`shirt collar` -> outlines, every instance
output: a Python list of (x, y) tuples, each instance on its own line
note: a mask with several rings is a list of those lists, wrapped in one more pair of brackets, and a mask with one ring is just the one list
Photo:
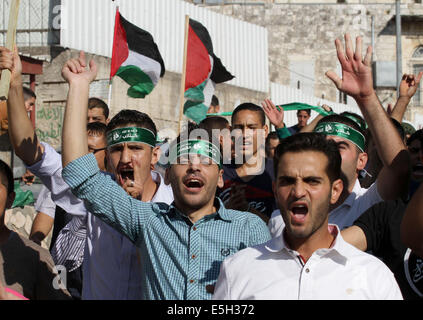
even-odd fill
[[(216, 196), (214, 202), (214, 206), (217, 210), (214, 213), (207, 215), (198, 221), (205, 220), (209, 220), (217, 217), (225, 221), (230, 222), (232, 221), (232, 218), (230, 214), (229, 215), (229, 210), (225, 208), (223, 203), (221, 199), (217, 197)], [(173, 211), (179, 215), (183, 218), (187, 218), (184, 214), (179, 211), (175, 206), (175, 202), (174, 201), (170, 204), (169, 208), (169, 212)]]
[[(339, 254), (333, 257), (334, 260), (342, 264), (345, 264), (347, 259), (347, 249), (346, 244), (342, 237), (339, 229), (337, 225), (332, 224), (328, 224), (328, 229), (331, 234), (335, 235), (335, 238), (330, 248), (324, 248), (316, 250), (314, 254), (318, 254), (319, 256), (323, 256), (331, 252), (335, 252)], [(279, 236), (274, 238), (265, 244), (265, 248), (269, 251), (275, 253), (282, 251), (284, 249), (289, 252), (295, 251), (288, 247), (283, 235), (286, 228), (284, 228), (282, 234)]]

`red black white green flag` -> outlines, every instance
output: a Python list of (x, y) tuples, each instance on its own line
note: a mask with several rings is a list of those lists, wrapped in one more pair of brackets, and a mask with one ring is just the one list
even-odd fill
[(131, 86), (127, 92), (128, 96), (135, 98), (143, 98), (151, 92), (157, 84), (160, 77), (164, 76), (165, 70), (164, 63), (158, 48), (151, 34), (129, 22), (116, 10), (114, 37), (110, 77), (111, 78), (116, 74)]
[(184, 97), (188, 100), (184, 106), (184, 115), (198, 123), (205, 117), (213, 95), (216, 83), (220, 83), (228, 81), (234, 78), (226, 69), (219, 58), (214, 54), (213, 49), (212, 41), (208, 31), (202, 24), (195, 20), (189, 18), (189, 23), (186, 66), (185, 91)]

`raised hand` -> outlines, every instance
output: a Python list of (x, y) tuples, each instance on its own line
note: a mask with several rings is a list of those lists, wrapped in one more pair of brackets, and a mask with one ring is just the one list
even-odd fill
[(277, 128), (283, 128), (284, 126), (283, 119), (284, 121), (284, 112), (283, 108), (280, 108), (280, 110), (278, 110), (272, 101), (268, 99), (265, 99), (261, 104), (266, 115), (269, 119), (272, 124)]
[(423, 75), (423, 71), (417, 75), (417, 77), (413, 74), (404, 74), (400, 83), (399, 92), (400, 90), (400, 97), (405, 97), (409, 99), (411, 99), (414, 95), (419, 87), (420, 81)]
[(64, 65), (62, 69), (62, 76), (69, 84), (82, 81), (90, 83), (96, 78), (97, 72), (97, 68), (96, 64), (92, 58), (89, 64), (89, 69), (85, 68), (87, 67), (85, 55), (84, 51), (80, 51), (79, 57), (76, 59), (74, 58), (67, 61)]
[(1, 74), (1, 70), (10, 70), (11, 74), (11, 85), (17, 84), (20, 85), (21, 83), (21, 79), (22, 65), (19, 56), (17, 47), (15, 46), (14, 52), (4, 47), (0, 47), (0, 72)]
[(141, 201), (143, 192), (144, 187), (143, 176), (142, 178), (142, 173), (140, 173), (139, 166), (141, 166), (141, 163), (135, 158), (137, 157), (132, 157), (132, 164), (134, 176), (132, 180), (128, 178), (127, 177), (122, 187), (130, 196)]
[(349, 34), (345, 34), (345, 52), (341, 41), (338, 39), (335, 40), (335, 44), (338, 58), (342, 68), (342, 79), (333, 71), (326, 72), (326, 76), (331, 79), (339, 90), (351, 96), (356, 100), (358, 104), (366, 99), (375, 95), (373, 87), (373, 82), (371, 66), (371, 62), (372, 50), (371, 46), (368, 47), (364, 59), (362, 57), (362, 37), (356, 37), (356, 47), (354, 52), (351, 38)]

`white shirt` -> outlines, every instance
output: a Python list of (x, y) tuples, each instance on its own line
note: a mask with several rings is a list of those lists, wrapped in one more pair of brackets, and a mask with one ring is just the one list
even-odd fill
[[(358, 178), (351, 193), (343, 203), (329, 213), (329, 224), (335, 224), (342, 230), (353, 225), (354, 221), (360, 217), (364, 212), (375, 204), (383, 201), (382, 197), (379, 194), (377, 188), (377, 183), (373, 183), (368, 189), (361, 187)], [(279, 210), (273, 211), (268, 223), (268, 227), (273, 238), (281, 235), (285, 224)]]
[[(83, 278), (83, 286), (82, 299), (103, 299), (107, 300), (122, 299), (141, 299), (141, 265), (137, 247), (126, 237), (87, 211), (83, 202), (72, 194), (71, 190), (61, 177), (62, 165), (61, 156), (48, 144), (42, 143), (45, 150), (41, 160), (32, 166), (28, 167), (30, 171), (39, 177), (47, 188), (52, 191), (52, 200), (67, 212), (76, 216), (80, 216), (86, 218), (87, 238), (84, 251)], [(169, 204), (173, 202), (173, 193), (170, 185), (166, 185), (163, 178), (157, 173), (152, 171), (153, 180), (160, 183), (152, 202), (163, 202)]]
[(331, 249), (317, 249), (305, 264), (297, 251), (288, 248), (282, 236), (275, 238), (264, 244), (244, 249), (229, 257), (222, 263), (218, 280), (214, 291), (213, 300), (307, 300), (312, 299), (319, 300), (323, 299), (344, 300), (371, 300), (375, 299), (402, 300), (401, 292), (391, 271), (377, 258), (361, 251), (344, 241), (336, 225), (329, 225), (330, 232), (337, 234)]
[(52, 201), (51, 196), (51, 192), (43, 185), (38, 196), (37, 200), (34, 205), (34, 207), (37, 212), (41, 212), (45, 214), (54, 219), (55, 217), (56, 204)]

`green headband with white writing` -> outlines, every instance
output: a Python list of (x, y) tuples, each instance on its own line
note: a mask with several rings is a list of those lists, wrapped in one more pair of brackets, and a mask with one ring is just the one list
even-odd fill
[(221, 154), (219, 148), (212, 143), (208, 141), (204, 140), (186, 140), (172, 146), (169, 151), (169, 160), (170, 164), (177, 164), (177, 159), (182, 156), (191, 155), (201, 155), (206, 157), (214, 161), (221, 169)]
[(118, 144), (126, 142), (138, 142), (146, 144), (154, 148), (156, 144), (156, 137), (153, 132), (149, 130), (144, 128), (134, 127), (125, 127), (123, 128), (118, 128), (111, 131), (107, 134), (107, 143), (108, 147)]
[[(297, 111), (306, 110), (308, 109), (313, 110), (319, 113), (320, 115), (325, 116), (330, 115), (335, 113), (332, 111), (326, 111), (323, 107), (319, 106), (314, 106), (307, 104), (295, 102), (293, 103), (278, 105), (276, 105), (276, 107), (280, 112), (280, 108), (283, 108), (284, 111)], [(230, 116), (234, 113), (232, 112), (223, 112), (219, 113), (212, 113), (205, 115), (208, 116)]]
[(348, 140), (355, 144), (362, 152), (364, 152), (365, 142), (365, 138), (363, 134), (347, 125), (341, 123), (335, 122), (324, 122), (319, 124), (318, 124), (314, 130), (314, 132), (321, 133), (327, 135), (337, 136)]

